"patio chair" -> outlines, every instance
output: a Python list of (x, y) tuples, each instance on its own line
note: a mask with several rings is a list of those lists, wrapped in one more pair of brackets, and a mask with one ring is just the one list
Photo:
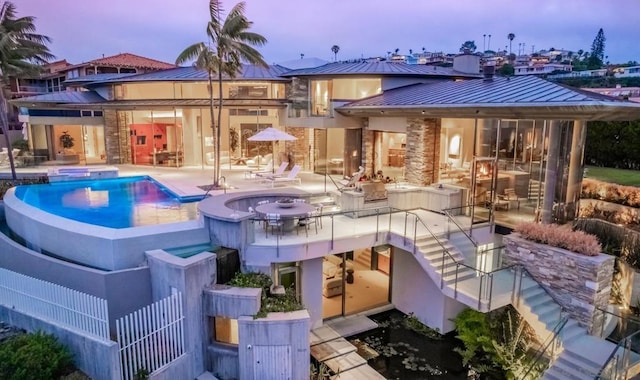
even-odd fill
[(298, 176), (299, 170), (300, 172), (301, 166), (299, 165), (295, 165), (286, 177), (277, 177), (265, 178), (266, 181), (271, 183), (271, 186), (273, 187), (277, 184), (297, 183), (299, 185), (301, 184), (301, 180)]
[(256, 171), (255, 174), (257, 177), (266, 178), (270, 178), (281, 177), (288, 166), (290, 164), (287, 162), (282, 162), (278, 168), (275, 172), (272, 171), (273, 167), (271, 169), (263, 171)]
[(309, 225), (315, 225), (316, 235), (318, 232), (318, 225), (319, 223), (322, 229), (322, 224), (321, 220), (322, 216), (322, 205), (320, 205), (313, 211), (309, 212), (305, 218), (300, 218), (298, 222), (298, 229), (297, 231), (299, 235), (299, 228), (305, 228), (306, 235), (308, 236)]
[(510, 208), (511, 202), (515, 202), (519, 211), (520, 207), (520, 200), (514, 188), (505, 188), (504, 191), (504, 195), (498, 195), (498, 196), (501, 200), (506, 201), (508, 205), (506, 209)]
[(277, 214), (266, 214), (265, 219), (265, 223), (266, 237), (268, 237), (268, 230), (270, 226), (271, 229), (272, 235), (277, 228), (282, 236), (284, 222), (282, 221), (280, 214), (275, 213)]

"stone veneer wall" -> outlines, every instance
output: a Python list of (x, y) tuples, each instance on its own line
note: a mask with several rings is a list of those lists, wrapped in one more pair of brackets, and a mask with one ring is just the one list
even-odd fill
[[(287, 127), (285, 131), (286, 132), (297, 138), (297, 140), (291, 141), (286, 141), (284, 145), (284, 152), (293, 155), (294, 162), (289, 164), (289, 168), (292, 168), (294, 164), (302, 165), (303, 170), (311, 170), (313, 166), (311, 161), (314, 157), (307, 157), (308, 148), (307, 145), (308, 140), (305, 136), (312, 130), (298, 127)], [(304, 162), (298, 162), (300, 158)], [(280, 162), (276, 162), (276, 168), (279, 163)]]
[(375, 132), (368, 129), (368, 118), (363, 118), (362, 121), (362, 161), (361, 165), (365, 168), (365, 173), (373, 173), (373, 169), (374, 161), (373, 157), (374, 145), (374, 138)]
[(439, 162), (441, 119), (407, 118), (407, 144), (405, 158), (405, 180), (411, 184), (420, 185), (429, 185), (437, 181)]
[(593, 257), (577, 254), (566, 250), (537, 243), (522, 238), (517, 234), (512, 234), (504, 237), (505, 250), (503, 258), (505, 265), (522, 264), (540, 284), (545, 287), (564, 308), (582, 325), (586, 326), (591, 335), (599, 332), (603, 322), (603, 313), (595, 313), (595, 308), (606, 309), (609, 304), (615, 257), (603, 254)]
[(129, 131), (128, 126), (127, 113), (123, 111), (108, 110), (104, 110), (105, 130), (105, 145), (107, 158), (107, 164), (122, 164), (131, 162), (131, 153)]

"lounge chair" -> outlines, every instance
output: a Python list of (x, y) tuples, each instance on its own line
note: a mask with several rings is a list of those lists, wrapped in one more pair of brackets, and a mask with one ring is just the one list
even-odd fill
[(273, 177), (265, 178), (266, 182), (271, 184), (272, 188), (277, 184), (281, 184), (296, 183), (299, 185), (301, 184), (301, 180), (298, 176), (299, 170), (300, 172), (301, 166), (299, 165), (295, 165), (286, 177)]
[(289, 164), (288, 162), (282, 162), (281, 164), (275, 172), (271, 170), (260, 171), (255, 173), (256, 176), (264, 178), (271, 178), (282, 177)]
[(273, 160), (270, 160), (267, 165), (264, 169), (257, 170), (249, 170), (245, 171), (244, 175), (245, 179), (252, 179), (267, 173), (271, 174), (273, 171)]

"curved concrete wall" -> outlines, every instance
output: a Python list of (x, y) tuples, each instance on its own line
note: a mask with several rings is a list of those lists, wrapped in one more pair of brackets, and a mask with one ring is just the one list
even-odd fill
[(145, 251), (150, 250), (172, 248), (209, 242), (209, 237), (202, 220), (118, 229), (109, 228), (82, 223), (47, 213), (23, 202), (15, 196), (15, 188), (11, 188), (4, 197), (6, 220), (11, 230), (26, 241), (28, 247), (38, 252), (45, 251), (63, 259), (104, 270), (117, 270), (137, 267), (144, 263)]

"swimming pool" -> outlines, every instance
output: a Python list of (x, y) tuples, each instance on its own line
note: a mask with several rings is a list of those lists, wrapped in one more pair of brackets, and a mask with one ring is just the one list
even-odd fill
[(18, 186), (15, 192), (16, 197), (27, 204), (54, 215), (84, 223), (111, 228), (125, 228), (193, 220), (197, 218), (196, 201), (203, 197), (180, 198), (148, 176), (137, 176), (109, 179), (61, 182), (47, 184)]

